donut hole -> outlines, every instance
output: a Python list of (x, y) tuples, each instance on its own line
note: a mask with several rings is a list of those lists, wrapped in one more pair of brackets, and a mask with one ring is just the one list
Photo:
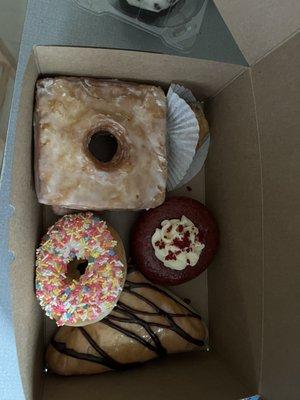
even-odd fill
[(97, 131), (91, 136), (90, 141), (88, 145), (88, 149), (93, 156), (102, 163), (107, 163), (111, 161), (114, 157), (117, 152), (118, 146), (118, 142), (114, 135), (107, 131)]
[(67, 277), (70, 281), (74, 280), (78, 280), (80, 277), (80, 276), (84, 274), (86, 269), (88, 265), (88, 260), (74, 259), (73, 260), (69, 262), (67, 269)]

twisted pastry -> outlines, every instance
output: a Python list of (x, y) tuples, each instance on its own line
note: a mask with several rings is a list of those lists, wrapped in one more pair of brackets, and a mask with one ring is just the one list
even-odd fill
[(199, 315), (175, 296), (146, 280), (140, 272), (133, 271), (128, 274), (126, 283), (118, 303), (110, 315), (101, 321), (84, 327), (60, 327), (48, 347), (46, 355), (46, 361), (50, 370), (59, 374), (64, 375), (96, 374), (111, 370), (123, 370), (140, 364), (153, 358), (165, 356), (166, 354), (190, 351), (203, 347), (207, 336), (207, 330)]

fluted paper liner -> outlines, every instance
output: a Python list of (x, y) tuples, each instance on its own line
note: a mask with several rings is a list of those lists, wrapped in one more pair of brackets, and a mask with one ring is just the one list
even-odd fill
[[(180, 135), (177, 136), (175, 127), (170, 135), (169, 131), (169, 115), (172, 111), (168, 109), (168, 121), (167, 125), (168, 139), (168, 153), (169, 173), (167, 185), (167, 191), (173, 190), (182, 186), (191, 180), (202, 168), (207, 157), (210, 141), (210, 135), (208, 134), (199, 149), (196, 150), (199, 138), (199, 125), (194, 113), (187, 103), (201, 107), (201, 106), (190, 90), (178, 84), (172, 84), (169, 89), (167, 97), (168, 104), (168, 108), (173, 106), (172, 102), (179, 97), (188, 107), (192, 114), (188, 123), (186, 118), (185, 120), (188, 125), (181, 124)], [(197, 136), (196, 145), (194, 134), (196, 132), (189, 129), (185, 129), (195, 118), (197, 125)], [(173, 109), (172, 107), (173, 118), (179, 119), (179, 115), (181, 114), (177, 108)], [(185, 105), (182, 103), (176, 102), (177, 107), (181, 106), (186, 109)], [(175, 151), (180, 148), (180, 152)], [(192, 159), (190, 158), (193, 153)]]
[(168, 171), (167, 190), (170, 191), (177, 187), (187, 173), (190, 166), (194, 158), (196, 148), (199, 138), (199, 125), (195, 115), (190, 106), (170, 88), (167, 95), (168, 114), (167, 117), (167, 144), (168, 166)]
[(202, 169), (206, 160), (208, 154), (210, 142), (210, 134), (208, 134), (200, 147), (196, 152), (193, 160), (188, 170), (188, 171), (182, 180), (177, 187), (181, 187), (188, 183), (192, 178), (196, 176), (198, 172)]

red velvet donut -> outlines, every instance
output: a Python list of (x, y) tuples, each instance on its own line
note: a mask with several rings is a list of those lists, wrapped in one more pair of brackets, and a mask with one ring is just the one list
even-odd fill
[[(168, 199), (159, 207), (146, 211), (139, 217), (132, 230), (130, 247), (132, 259), (136, 267), (151, 281), (158, 284), (169, 285), (177, 285), (188, 281), (194, 278), (204, 271), (211, 262), (214, 255), (217, 249), (219, 240), (219, 234), (217, 225), (208, 208), (201, 203), (193, 199), (185, 197), (173, 197)], [(198, 261), (195, 266), (188, 266), (182, 270), (176, 270), (166, 267), (156, 256), (151, 241), (152, 236), (157, 228), (160, 228), (162, 220), (176, 219), (180, 219), (183, 215), (192, 221), (199, 231), (199, 240), (206, 245), (201, 253)]]

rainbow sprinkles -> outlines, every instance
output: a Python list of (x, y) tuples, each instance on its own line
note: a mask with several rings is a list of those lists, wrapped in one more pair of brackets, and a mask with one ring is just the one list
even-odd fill
[[(123, 288), (126, 272), (126, 268), (119, 258), (115, 251), (117, 243), (114, 239), (105, 222), (90, 212), (67, 215), (63, 217), (49, 229), (36, 253), (37, 257), (36, 264), (36, 294), (41, 306), (45, 311), (47, 316), (56, 320), (57, 326), (83, 324), (87, 322), (95, 322), (105, 317), (113, 308), (116, 304)], [(68, 263), (76, 258), (80, 260), (87, 260), (88, 264), (84, 273), (78, 280), (67, 278)]]

